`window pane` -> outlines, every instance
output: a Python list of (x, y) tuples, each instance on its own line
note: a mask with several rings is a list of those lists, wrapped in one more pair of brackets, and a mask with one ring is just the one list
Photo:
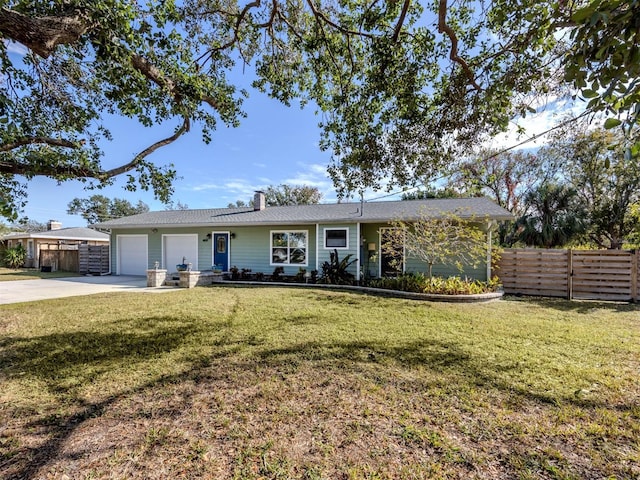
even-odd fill
[(303, 249), (297, 248), (292, 250), (290, 263), (295, 264), (304, 264), (306, 260), (306, 251)]
[(274, 247), (287, 247), (288, 245), (288, 237), (287, 233), (273, 233), (272, 236), (272, 243)]
[(274, 248), (272, 251), (272, 263), (289, 263), (288, 260), (288, 252), (286, 248)]
[(338, 230), (326, 230), (325, 233), (326, 237), (325, 242), (325, 247), (343, 247), (343, 248), (347, 246), (347, 231), (342, 229)]
[(306, 232), (293, 232), (289, 234), (289, 247), (304, 248), (306, 247)]
[(217, 237), (217, 253), (226, 253), (226, 237), (222, 236), (218, 236), (220, 237)]

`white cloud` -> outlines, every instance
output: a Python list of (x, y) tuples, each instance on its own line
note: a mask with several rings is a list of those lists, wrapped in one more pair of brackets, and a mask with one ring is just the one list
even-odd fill
[[(517, 149), (537, 148), (546, 144), (549, 137), (544, 133), (547, 132), (568, 116), (571, 117), (576, 117), (584, 111), (585, 103), (576, 103), (565, 100), (557, 100), (548, 104), (536, 113), (512, 122), (508, 131), (491, 139), (485, 146), (496, 149), (512, 147), (518, 145)], [(524, 133), (518, 133), (519, 127), (524, 129)]]
[(23, 56), (27, 54), (28, 52), (28, 48), (21, 44), (13, 41), (7, 40), (5, 40), (5, 43), (7, 50), (8, 53)]

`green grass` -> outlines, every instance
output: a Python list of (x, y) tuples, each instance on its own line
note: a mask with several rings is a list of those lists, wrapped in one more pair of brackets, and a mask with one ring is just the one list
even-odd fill
[(3, 267), (0, 267), (0, 282), (5, 281), (25, 280), (40, 279), (57, 278), (75, 276), (79, 276), (79, 274), (77, 273), (61, 271), (53, 272), (42, 272), (37, 269), (26, 269), (28, 268), (11, 269)]
[(506, 478), (526, 479), (637, 478), (640, 474), (640, 310), (638, 306), (514, 298), (487, 304), (463, 305), (430, 303), (310, 289), (214, 287), (161, 294), (106, 294), (0, 307), (0, 478), (204, 478), (271, 479)]

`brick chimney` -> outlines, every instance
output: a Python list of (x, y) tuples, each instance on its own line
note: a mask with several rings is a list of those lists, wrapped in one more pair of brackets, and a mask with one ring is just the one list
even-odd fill
[(263, 191), (256, 191), (254, 195), (254, 200), (253, 204), (254, 208), (254, 211), (260, 211), (265, 209), (266, 207), (266, 200), (265, 195)]
[(54, 230), (58, 230), (62, 228), (62, 223), (56, 220), (49, 220), (47, 223), (47, 228), (49, 231)]

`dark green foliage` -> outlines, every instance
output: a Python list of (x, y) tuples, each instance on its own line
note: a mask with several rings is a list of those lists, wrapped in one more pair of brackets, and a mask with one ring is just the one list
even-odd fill
[(305, 275), (307, 272), (308, 271), (304, 268), (300, 267), (298, 271), (294, 277), (294, 281), (298, 283), (304, 283), (305, 281)]
[(495, 278), (487, 282), (477, 280), (463, 279), (457, 276), (445, 278), (439, 277), (428, 277), (418, 271), (417, 273), (407, 273), (391, 278), (392, 277), (371, 280), (367, 286), (385, 289), (417, 293), (442, 294), (452, 295), (489, 293), (497, 291), (500, 286), (499, 280)]
[[(470, 152), (483, 138), (505, 130), (513, 119), (533, 112), (532, 104), (542, 104), (532, 96), (558, 95), (563, 82), (557, 76), (558, 62), (564, 60), (565, 82), (579, 90), (592, 108), (611, 116), (604, 126), (632, 125), (640, 113), (638, 27), (639, 1), (553, 2), (530, 1), (485, 3), (469, 0), (446, 2), (243, 2), (212, 0), (137, 2), (115, 0), (5, 1), (0, 12), (0, 73), (3, 79), (0, 96), (0, 214), (13, 219), (24, 203), (27, 182), (38, 175), (61, 181), (77, 179), (100, 186), (110, 184), (116, 176), (126, 175), (127, 189), (151, 189), (161, 201), (168, 202), (177, 173), (173, 165), (156, 166), (149, 155), (198, 126), (208, 144), (219, 122), (235, 127), (244, 115), (240, 108), (246, 92), (230, 81), (241, 63), (256, 88), (287, 105), (311, 103), (322, 115), (320, 148), (333, 153), (328, 172), (342, 196), (371, 187), (415, 185), (435, 176), (452, 160)], [(155, 144), (130, 147), (139, 153), (108, 169), (102, 161), (106, 141), (116, 140), (103, 123), (111, 114), (129, 118), (147, 127), (162, 128)], [(24, 55), (9, 54), (20, 43), (26, 47)], [(638, 153), (638, 142), (629, 151)]]
[(561, 247), (575, 239), (586, 231), (586, 213), (583, 207), (579, 202), (576, 190), (565, 185), (549, 184), (543, 184), (536, 190), (528, 194), (524, 200), (527, 207), (527, 213), (518, 219), (515, 226), (517, 238), (527, 245), (548, 248)]
[(119, 198), (110, 199), (102, 195), (94, 195), (86, 199), (74, 198), (68, 205), (67, 213), (72, 215), (77, 214), (81, 215), (90, 225), (122, 217), (148, 212), (150, 207), (140, 200), (136, 205), (131, 204), (128, 200)]
[(6, 249), (3, 254), (3, 260), (6, 267), (16, 269), (24, 265), (26, 259), (27, 253), (21, 243), (16, 246), (11, 248)]
[[(565, 81), (572, 83), (575, 88), (581, 91), (583, 98), (588, 101), (588, 108), (604, 113), (609, 116), (604, 125), (607, 130), (622, 124), (626, 133), (631, 133), (640, 116), (640, 49), (639, 45), (640, 27), (640, 0), (599, 0), (579, 3), (580, 8), (573, 10), (573, 3), (569, 2), (558, 9), (559, 15), (569, 13), (572, 26), (569, 47), (564, 57)], [(640, 139), (637, 131), (632, 135), (635, 141), (630, 150), (636, 157), (640, 152)]]
[(277, 267), (276, 266), (271, 276), (271, 280), (275, 282), (279, 282), (284, 281), (284, 276), (283, 278), (284, 271), (284, 267), (280, 266)]
[(350, 260), (352, 254), (347, 255), (340, 261), (337, 249), (334, 249), (334, 251), (330, 253), (330, 262), (325, 261), (322, 266), (322, 274), (317, 283), (325, 284), (342, 285), (350, 285), (354, 283), (355, 277), (353, 274), (348, 271), (348, 268), (358, 260)]
[(229, 270), (229, 271), (231, 274), (231, 280), (239, 280), (240, 278), (240, 271), (238, 267), (234, 265)]

